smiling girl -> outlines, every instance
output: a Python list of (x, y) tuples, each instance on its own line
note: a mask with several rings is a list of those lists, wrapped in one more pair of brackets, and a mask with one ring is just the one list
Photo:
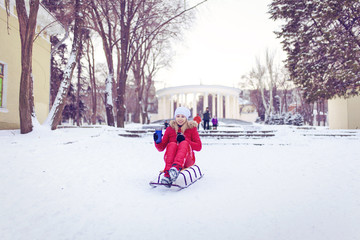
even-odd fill
[[(197, 123), (194, 121), (187, 121), (190, 116), (190, 110), (185, 107), (180, 107), (176, 109), (174, 116), (175, 120), (171, 120), (169, 124), (170, 127), (166, 128), (164, 135), (162, 138), (160, 143), (155, 143), (155, 146), (159, 152), (160, 151), (166, 150), (164, 157), (165, 163), (164, 174), (161, 180), (161, 183), (166, 185), (166, 186), (170, 187), (173, 182), (175, 182), (178, 176), (181, 169), (186, 168), (192, 166), (195, 162), (195, 158), (194, 151), (201, 151), (202, 145), (197, 129)], [(158, 140), (157, 134), (154, 134), (154, 141)]]

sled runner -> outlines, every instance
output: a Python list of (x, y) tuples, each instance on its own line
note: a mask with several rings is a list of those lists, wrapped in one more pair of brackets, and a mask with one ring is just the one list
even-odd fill
[[(191, 166), (191, 167), (183, 169), (180, 171), (178, 179), (174, 182), (172, 184), (170, 187), (175, 187), (181, 190), (188, 187), (194, 183), (198, 180), (203, 177), (204, 174), (200, 170), (199, 166), (195, 165)], [(165, 172), (161, 171), (160, 172), (156, 180), (149, 183), (153, 188), (160, 186), (167, 186), (167, 185), (160, 182), (161, 178), (164, 173)]]

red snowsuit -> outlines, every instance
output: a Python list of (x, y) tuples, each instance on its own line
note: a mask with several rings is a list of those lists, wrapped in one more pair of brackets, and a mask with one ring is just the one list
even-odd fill
[[(165, 162), (165, 166), (164, 171), (168, 171), (174, 164), (181, 166), (181, 168), (186, 168), (194, 165), (195, 161), (195, 156), (193, 151), (201, 151), (202, 145), (199, 135), (197, 131), (197, 123), (193, 121), (187, 121), (180, 129), (174, 120), (169, 123), (170, 127), (166, 128), (164, 135), (160, 144), (154, 144), (158, 151), (163, 151), (166, 147), (166, 151), (164, 157)], [(177, 132), (181, 132), (185, 135), (185, 140), (178, 144), (176, 139), (177, 137)]]

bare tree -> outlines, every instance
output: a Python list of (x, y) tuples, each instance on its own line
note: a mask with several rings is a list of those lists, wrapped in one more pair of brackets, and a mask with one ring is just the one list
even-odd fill
[(144, 66), (147, 60), (148, 56), (143, 53), (140, 49), (135, 56), (134, 61), (132, 65), (132, 70), (134, 78), (135, 92), (135, 98), (136, 96), (135, 103), (135, 109), (133, 121), (136, 123), (140, 123), (140, 115), (142, 111), (141, 107), (142, 103), (143, 96), (144, 90), (144, 85), (145, 87), (144, 81), (145, 79)]
[(279, 69), (275, 67), (274, 60), (275, 55), (268, 50), (266, 50), (265, 57), (265, 64), (263, 65), (258, 57), (256, 58), (256, 62), (255, 66), (248, 75), (242, 77), (247, 80), (250, 86), (255, 89), (259, 91), (261, 95), (262, 106), (265, 111), (265, 120), (275, 112), (274, 107), (274, 96), (277, 96), (277, 91), (278, 83), (280, 78), (279, 73)]
[(97, 87), (95, 75), (95, 52), (93, 43), (91, 37), (88, 37), (86, 43), (86, 55), (85, 57), (88, 64), (88, 70), (90, 86), (89, 88), (90, 92), (91, 106), (92, 111), (91, 118), (91, 122), (92, 124), (96, 124), (97, 106)]
[(31, 132), (33, 129), (33, 118), (35, 121), (33, 90), (32, 67), (32, 59), (33, 45), (35, 34), (37, 15), (39, 7), (39, 0), (29, 0), (29, 14), (28, 16), (24, 0), (16, 0), (16, 8), (18, 16), (19, 27), (20, 31), (21, 47), (21, 75), (20, 86), (19, 103), (20, 125), (21, 133), (23, 134)]
[(91, 9), (90, 13), (92, 17), (93, 26), (100, 36), (102, 40), (103, 46), (108, 68), (108, 75), (106, 80), (105, 99), (105, 105), (106, 109), (107, 121), (109, 126), (114, 126), (115, 124), (113, 110), (113, 96), (114, 68), (113, 50), (115, 42), (117, 41), (113, 34), (116, 30), (117, 26), (115, 21), (113, 19), (114, 15), (112, 12), (112, 6), (109, 0), (91, 0)]
[[(83, 44), (80, 44), (79, 47), (79, 56), (77, 59), (77, 82), (76, 102), (76, 114), (75, 119), (77, 126), (80, 126), (81, 124), (81, 116), (80, 112), (81, 104), (81, 100), (80, 93), (82, 89), (82, 67), (81, 60), (83, 52)], [(82, 42), (83, 40), (84, 35), (82, 31), (79, 37), (81, 39), (78, 41)]]
[(120, 22), (120, 60), (120, 69), (118, 69), (118, 80), (116, 88), (116, 101), (117, 115), (116, 119), (117, 123), (117, 127), (124, 127), (125, 117), (125, 95), (126, 83), (128, 76), (128, 71), (131, 65), (130, 49), (131, 39), (131, 29), (137, 12), (144, 0), (121, 0), (113, 3), (113, 8), (119, 18)]
[(279, 77), (278, 85), (279, 87), (282, 91), (280, 106), (280, 113), (281, 113), (287, 110), (289, 105), (288, 100), (289, 96), (291, 96), (292, 92), (291, 90), (295, 88), (293, 81), (290, 80), (290, 78), (289, 73), (285, 67), (284, 66), (281, 70), (281, 77)]
[[(160, 30), (187, 12), (195, 8), (208, 0), (205, 0), (189, 8), (182, 11), (175, 11), (173, 15), (157, 24), (151, 31), (147, 33), (144, 40), (135, 51), (130, 51), (133, 45), (135, 36), (134, 34), (139, 25), (143, 21), (138, 21), (143, 19), (140, 11), (145, 4), (151, 1), (141, 0), (119, 0), (117, 1), (113, 1), (114, 10), (120, 21), (120, 38), (119, 42), (120, 56), (120, 66), (118, 70), (117, 93), (116, 99), (117, 117), (117, 127), (124, 127), (126, 109), (125, 104), (125, 94), (126, 84), (128, 77), (128, 72), (132, 64), (137, 53), (145, 42), (149, 39), (153, 38)], [(181, 6), (182, 1), (179, 1), (177, 6)]]
[(248, 80), (248, 81), (252, 87), (260, 93), (261, 104), (262, 105), (258, 104), (258, 113), (260, 113), (259, 108), (262, 107), (264, 108), (264, 112), (267, 117), (268, 113), (268, 109), (265, 97), (265, 92), (264, 81), (266, 70), (266, 69), (261, 63), (259, 58), (256, 58), (256, 64), (254, 68), (250, 71), (249, 75), (244, 77)]
[(268, 106), (266, 106), (267, 112), (268, 112), (268, 116), (273, 113), (274, 113), (273, 99), (274, 89), (276, 92), (276, 82), (278, 77), (277, 73), (275, 69), (274, 62), (274, 55), (272, 52), (271, 54), (268, 48), (266, 51), (266, 68), (268, 73), (268, 77), (267, 86), (268, 84), (269, 95)]
[[(154, 86), (154, 79), (156, 74), (160, 68), (168, 64), (165, 56), (165, 59), (161, 56), (163, 52), (163, 48), (161, 47), (159, 48), (152, 48), (152, 52), (151, 53), (150, 58), (146, 65), (146, 72), (145, 76), (146, 76), (145, 84), (144, 88), (145, 88), (143, 96), (142, 104), (143, 106), (142, 116), (143, 122), (141, 123), (146, 123), (150, 121), (148, 113), (148, 108), (151, 91), (151, 90)], [(153, 93), (153, 97), (155, 97), (155, 93)]]
[[(153, 86), (153, 79), (159, 67), (165, 66), (169, 61), (165, 60), (170, 56), (165, 54), (168, 48), (168, 43), (170, 39), (180, 35), (181, 29), (191, 18), (186, 15), (180, 15), (178, 21), (170, 22), (161, 28), (157, 28), (162, 22), (164, 17), (169, 19), (181, 11), (183, 6), (179, 5), (177, 8), (173, 8), (161, 1), (154, 1), (150, 4), (144, 5), (139, 10), (141, 17), (137, 22), (137, 29), (134, 33), (132, 48), (131, 48), (133, 56), (132, 71), (134, 79), (136, 99), (135, 103), (134, 122), (139, 122), (142, 118), (142, 123), (146, 123), (148, 120), (148, 100), (151, 86)], [(152, 31), (152, 35), (148, 36)]]
[(50, 125), (52, 130), (56, 129), (61, 120), (62, 116), (62, 112), (65, 106), (66, 102), (66, 98), (70, 85), (74, 69), (76, 65), (79, 55), (81, 40), (80, 36), (81, 34), (81, 28), (83, 23), (82, 19), (81, 6), (82, 3), (81, 0), (76, 0), (74, 7), (75, 20), (74, 27), (74, 36), (72, 44), (72, 48), (70, 54), (66, 67), (64, 77), (60, 85), (57, 96), (48, 116), (47, 121), (46, 119), (45, 124)]

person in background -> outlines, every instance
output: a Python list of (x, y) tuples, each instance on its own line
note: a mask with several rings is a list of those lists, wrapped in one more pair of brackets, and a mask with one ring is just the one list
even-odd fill
[(201, 122), (201, 118), (199, 114), (198, 114), (192, 119), (198, 124), (197, 128), (199, 131), (199, 127)]
[(169, 125), (169, 124), (167, 120), (165, 120), (164, 125), (165, 130)]
[(212, 121), (213, 129), (216, 130), (218, 126), (218, 120), (216, 116), (215, 115), (213, 119), (212, 117)]
[(204, 114), (203, 112), (203, 118), (204, 124), (203, 128), (204, 126), (204, 130), (209, 130), (210, 128), (209, 124), (210, 120), (210, 114), (209, 109), (207, 106)]

